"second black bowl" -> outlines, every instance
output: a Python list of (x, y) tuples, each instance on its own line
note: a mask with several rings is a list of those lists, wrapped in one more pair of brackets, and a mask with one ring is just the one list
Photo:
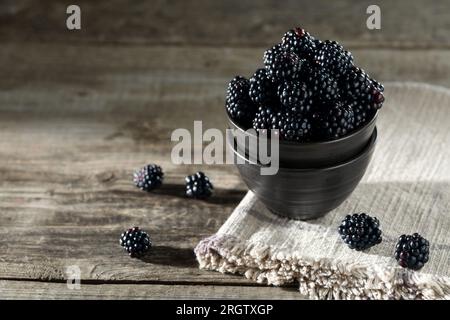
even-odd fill
[[(262, 165), (248, 161), (247, 157), (233, 148), (235, 156), (242, 161), (237, 167), (244, 182), (260, 201), (273, 212), (283, 216), (295, 219), (311, 219), (320, 217), (339, 206), (353, 191), (363, 176), (372, 156), (377, 138), (376, 127), (370, 140), (359, 154), (350, 160), (331, 166), (318, 169), (293, 169), (280, 167), (276, 175), (261, 175), (261, 169)], [(232, 141), (227, 140), (231, 147)]]
[[(307, 168), (321, 168), (334, 165), (348, 160), (360, 154), (367, 145), (374, 131), (378, 112), (376, 112), (370, 121), (362, 127), (339, 139), (322, 142), (315, 142), (299, 143), (279, 140), (279, 165), (284, 168), (294, 168), (298, 169)], [(246, 131), (234, 122), (228, 117), (230, 129), (235, 129), (239, 135), (241, 135), (249, 140), (262, 139)], [(242, 154), (248, 154), (250, 150), (244, 139), (236, 139), (236, 150)], [(268, 142), (270, 145), (270, 138)]]

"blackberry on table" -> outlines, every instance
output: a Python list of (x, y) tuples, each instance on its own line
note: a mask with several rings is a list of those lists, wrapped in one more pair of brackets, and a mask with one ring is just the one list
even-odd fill
[(355, 249), (358, 251), (367, 249), (382, 242), (382, 232), (379, 227), (379, 222), (377, 218), (368, 215), (364, 213), (356, 214), (346, 216), (339, 227), (338, 231), (342, 239), (351, 249)]
[(263, 57), (263, 61), (264, 65), (270, 65), (273, 63), (274, 59), (275, 56), (280, 54), (281, 53), (285, 52), (285, 51), (283, 47), (280, 43), (270, 48), (265, 51)]
[(186, 195), (191, 198), (206, 199), (212, 195), (213, 186), (209, 179), (203, 172), (200, 171), (192, 175), (190, 175), (185, 178), (186, 186)]
[(133, 180), (136, 186), (140, 189), (148, 192), (158, 187), (162, 184), (163, 180), (164, 174), (161, 167), (155, 164), (150, 164), (140, 169), (135, 171), (133, 176)]
[(278, 122), (273, 126), (279, 130), (280, 137), (284, 140), (288, 141), (305, 142), (310, 141), (312, 132), (311, 122), (308, 118), (296, 113), (290, 112), (285, 112), (280, 114), (278, 118)]
[(427, 240), (417, 233), (410, 235), (401, 235), (398, 240), (395, 250), (395, 257), (401, 267), (417, 270), (421, 269), (428, 261), (429, 259), (429, 241)]
[(277, 98), (276, 93), (276, 89), (275, 85), (271, 79), (267, 74), (267, 71), (264, 69), (258, 69), (255, 73), (250, 79), (250, 84), (249, 93), (250, 97), (254, 103), (259, 105), (264, 104), (268, 104), (274, 102)]
[(353, 109), (349, 106), (344, 105), (338, 102), (333, 106), (328, 109), (315, 113), (313, 116), (316, 126), (316, 135), (321, 138), (326, 140), (330, 140), (337, 139), (346, 135), (350, 132), (355, 128), (355, 118)]
[(133, 227), (121, 234), (120, 240), (120, 244), (128, 253), (132, 257), (140, 257), (150, 248), (152, 244), (150, 239), (148, 235), (145, 231), (140, 230), (139, 227)]
[(278, 90), (278, 94), (282, 105), (290, 111), (303, 114), (307, 113), (311, 110), (313, 105), (312, 92), (304, 83), (297, 81), (286, 81), (279, 85)]
[(231, 80), (228, 86), (226, 100), (226, 107), (227, 111), (231, 118), (237, 122), (237, 123), (245, 126), (249, 126), (256, 110), (256, 106), (251, 100), (249, 95), (250, 83), (247, 79), (241, 76), (237, 76)]
[(316, 48), (315, 40), (308, 32), (301, 28), (296, 28), (291, 30), (290, 30), (285, 33), (282, 39), (282, 44), (283, 48), (287, 51), (293, 52), (301, 58), (307, 59), (311, 58)]
[(284, 80), (291, 80), (298, 79), (300, 70), (304, 60), (300, 59), (298, 56), (291, 52), (281, 52), (273, 57), (271, 63), (264, 64), (269, 75), (275, 82), (280, 82)]
[(357, 101), (361, 104), (367, 107), (367, 110), (376, 110), (381, 108), (385, 100), (383, 95), (384, 87), (376, 81), (370, 78), (370, 76), (363, 70), (359, 68), (355, 67), (348, 72), (342, 80), (340, 84), (341, 90), (346, 94), (348, 101)]
[(321, 100), (328, 101), (337, 101), (341, 100), (340, 91), (338, 87), (338, 82), (328, 73), (324, 70), (317, 67), (313, 67), (308, 70), (308, 74), (306, 76), (306, 82), (308, 86), (315, 96)]
[(326, 68), (337, 78), (344, 76), (351, 68), (353, 65), (353, 57), (350, 52), (346, 51), (340, 44), (335, 41), (325, 40), (327, 41), (322, 42), (315, 52), (314, 57), (314, 61), (321, 66)]

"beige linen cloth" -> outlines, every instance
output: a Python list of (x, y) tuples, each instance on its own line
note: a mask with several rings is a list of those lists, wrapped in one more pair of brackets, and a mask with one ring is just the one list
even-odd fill
[[(300, 293), (311, 298), (332, 299), (450, 299), (450, 172), (449, 165), (450, 143), (450, 90), (429, 85), (410, 83), (391, 83), (386, 86), (386, 101), (378, 120), (378, 141), (373, 158), (364, 178), (351, 196), (339, 207), (322, 218), (311, 221), (295, 221), (273, 215), (249, 192), (217, 233), (201, 241), (194, 250), (201, 268), (222, 272), (240, 274), (259, 283), (279, 286), (298, 282)], [(337, 227), (344, 215), (356, 212), (366, 212), (379, 218), (383, 234), (383, 242), (364, 252), (351, 251), (341, 240), (337, 232)], [(393, 253), (398, 236), (418, 232), (430, 241), (430, 261), (419, 271), (410, 271), (397, 266)]]

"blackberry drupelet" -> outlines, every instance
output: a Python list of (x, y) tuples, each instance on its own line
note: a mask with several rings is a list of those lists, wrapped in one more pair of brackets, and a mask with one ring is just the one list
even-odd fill
[(306, 142), (310, 141), (312, 133), (311, 123), (308, 118), (296, 113), (290, 112), (284, 112), (279, 115), (277, 123), (273, 126), (279, 130), (280, 136), (283, 140), (290, 141), (302, 142)]
[(204, 199), (209, 198), (212, 194), (213, 186), (209, 179), (203, 172), (200, 171), (192, 175), (190, 175), (185, 178), (186, 186), (186, 195), (191, 198)]
[(265, 65), (265, 66), (269, 76), (276, 82), (280, 82), (284, 80), (293, 80), (298, 79), (300, 70), (304, 60), (300, 59), (298, 56), (293, 53), (289, 52), (283, 52), (274, 56), (272, 62)]
[(241, 76), (237, 76), (231, 80), (228, 86), (226, 100), (226, 107), (227, 111), (231, 118), (239, 124), (246, 127), (250, 126), (251, 122), (256, 111), (256, 107), (251, 100), (249, 95), (250, 83), (247, 79)]
[(310, 112), (313, 106), (312, 92), (304, 83), (297, 81), (286, 81), (279, 85), (278, 90), (278, 94), (282, 105), (287, 109), (295, 113), (299, 113), (304, 114)]
[(266, 69), (258, 69), (255, 73), (250, 79), (250, 84), (249, 93), (250, 97), (255, 104), (259, 105), (264, 104), (268, 104), (272, 103), (277, 100), (276, 87), (272, 80), (268, 77)]
[(262, 106), (260, 106), (256, 114), (254, 119), (253, 120), (253, 128), (257, 130), (266, 129), (273, 129), (275, 124), (276, 124), (277, 112), (275, 111), (277, 108)]
[(314, 54), (314, 61), (321, 66), (328, 69), (331, 74), (336, 78), (339, 78), (345, 75), (353, 66), (353, 57), (350, 52), (346, 51), (340, 44), (335, 41), (326, 40), (318, 47)]
[(338, 87), (338, 82), (328, 73), (324, 69), (317, 67), (310, 67), (306, 72), (305, 76), (305, 80), (308, 86), (313, 93), (314, 96), (323, 101), (329, 102), (333, 102), (341, 100), (340, 91)]
[(384, 97), (383, 93), (384, 87), (379, 83), (370, 78), (370, 76), (366, 74), (364, 70), (354, 67), (341, 79), (340, 88), (341, 86), (341, 91), (345, 93), (348, 101), (350, 102), (357, 101), (362, 105), (366, 106), (368, 111), (369, 109), (376, 110), (381, 108), (384, 101)]
[(379, 227), (379, 222), (377, 218), (368, 215), (364, 213), (347, 215), (343, 220), (338, 229), (338, 231), (343, 241), (352, 249), (361, 250), (365, 250), (377, 244), (381, 243), (382, 239), (381, 235), (382, 233)]
[(135, 171), (133, 176), (133, 180), (136, 186), (142, 190), (148, 192), (158, 187), (162, 184), (163, 180), (164, 174), (160, 166), (154, 164), (150, 164), (140, 169)]
[(290, 30), (285, 33), (282, 39), (282, 44), (283, 48), (287, 51), (292, 52), (299, 56), (300, 58), (309, 59), (312, 57), (316, 48), (315, 40), (308, 32), (301, 28), (297, 28)]
[(282, 44), (276, 44), (276, 45), (265, 51), (263, 57), (263, 61), (264, 65), (270, 65), (273, 63), (274, 59), (275, 56), (284, 52), (285, 52), (284, 48), (283, 48)]
[(355, 129), (355, 118), (353, 109), (349, 106), (346, 106), (339, 102), (328, 108), (322, 107), (320, 112), (314, 113), (313, 117), (315, 125), (315, 133), (317, 137), (323, 140), (332, 140), (337, 139), (346, 135), (350, 132)]
[(421, 269), (429, 259), (429, 241), (427, 240), (417, 233), (412, 234), (414, 235), (401, 235), (396, 246), (395, 251), (395, 257), (401, 267), (417, 270)]
[(121, 234), (120, 240), (120, 244), (128, 253), (132, 257), (140, 257), (150, 248), (152, 244), (150, 239), (147, 233), (139, 229), (139, 227), (133, 227)]

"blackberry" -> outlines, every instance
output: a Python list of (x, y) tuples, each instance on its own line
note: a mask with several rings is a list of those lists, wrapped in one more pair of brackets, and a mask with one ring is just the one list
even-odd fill
[(301, 28), (297, 28), (290, 30), (285, 33), (282, 39), (282, 45), (285, 50), (292, 52), (299, 56), (300, 58), (309, 59), (312, 57), (314, 52), (316, 48), (315, 39), (307, 32)]
[(188, 197), (202, 199), (206, 199), (212, 195), (213, 186), (209, 179), (203, 172), (200, 171), (192, 175), (190, 175), (185, 178), (186, 186), (186, 194)]
[(429, 241), (427, 240), (417, 233), (412, 234), (414, 235), (401, 235), (398, 240), (395, 250), (395, 257), (401, 267), (417, 270), (421, 269), (429, 259)]
[(362, 126), (372, 119), (375, 113), (375, 110), (372, 110), (363, 105), (360, 102), (356, 101), (352, 101), (354, 102), (350, 102), (349, 107), (353, 110), (355, 119), (354, 126), (356, 128), (358, 128)]
[(263, 57), (263, 61), (264, 65), (270, 65), (273, 63), (274, 59), (275, 56), (284, 52), (284, 48), (283, 48), (282, 44), (277, 44), (271, 48), (266, 50), (264, 53)]
[(360, 68), (354, 67), (348, 72), (342, 80), (340, 84), (341, 90), (345, 93), (348, 100), (351, 101), (357, 101), (361, 104), (367, 107), (367, 110), (376, 110), (381, 108), (385, 99), (383, 94), (384, 88), (381, 84), (374, 80)]
[(250, 79), (250, 84), (249, 93), (250, 97), (254, 103), (259, 105), (264, 104), (269, 104), (277, 100), (275, 85), (270, 78), (269, 78), (265, 69), (258, 69), (255, 73)]
[(321, 68), (312, 66), (306, 72), (305, 76), (305, 80), (308, 86), (312, 91), (314, 96), (321, 100), (327, 102), (332, 101), (338, 101), (341, 99), (340, 95), (340, 91), (338, 87), (338, 83), (331, 75)]
[(150, 164), (140, 169), (135, 171), (133, 176), (133, 180), (136, 186), (142, 190), (148, 192), (155, 188), (159, 187), (163, 181), (164, 174), (160, 166), (154, 164)]
[(275, 108), (269, 107), (261, 106), (256, 114), (254, 119), (253, 120), (253, 128), (257, 130), (264, 129), (273, 129), (276, 122), (276, 117), (277, 113)]
[(152, 244), (150, 239), (147, 233), (139, 229), (139, 227), (133, 227), (121, 234), (120, 240), (120, 244), (128, 253), (132, 257), (140, 257), (150, 248)]
[(306, 84), (296, 81), (287, 81), (278, 86), (278, 94), (282, 105), (290, 111), (296, 113), (300, 113), (304, 114), (310, 112), (313, 106), (312, 91), (307, 88)]
[(379, 227), (379, 222), (377, 218), (368, 215), (364, 213), (348, 215), (343, 219), (341, 224), (338, 229), (338, 231), (342, 239), (351, 249), (355, 249), (359, 251), (367, 249), (377, 244), (381, 243), (382, 239), (381, 235), (382, 233)]
[(350, 52), (346, 51), (340, 44), (334, 41), (327, 40), (320, 44), (320, 45), (315, 52), (314, 57), (314, 61), (321, 66), (327, 68), (334, 77), (338, 78), (343, 76), (350, 70), (353, 65), (353, 57)]
[(310, 120), (306, 117), (303, 117), (302, 115), (291, 112), (285, 112), (278, 115), (278, 118), (275, 122), (274, 127), (279, 129), (279, 133), (281, 138), (286, 141), (305, 142), (310, 141), (311, 135), (312, 133)]
[(272, 62), (265, 65), (269, 76), (276, 82), (280, 82), (284, 80), (293, 80), (298, 78), (301, 67), (304, 60), (300, 59), (298, 56), (293, 53), (289, 52), (281, 52), (273, 57)]
[(330, 140), (337, 139), (346, 135), (350, 132), (355, 128), (355, 118), (353, 109), (349, 106), (346, 106), (339, 102), (335, 104), (335, 105), (328, 109), (324, 108), (320, 111), (314, 114), (313, 118), (315, 122), (316, 135), (320, 138), (326, 140)]
[(231, 80), (228, 86), (226, 100), (226, 107), (227, 111), (231, 118), (241, 125), (246, 126), (250, 124), (255, 112), (256, 112), (256, 107), (251, 100), (249, 95), (250, 83), (247, 79), (241, 76), (237, 76)]

